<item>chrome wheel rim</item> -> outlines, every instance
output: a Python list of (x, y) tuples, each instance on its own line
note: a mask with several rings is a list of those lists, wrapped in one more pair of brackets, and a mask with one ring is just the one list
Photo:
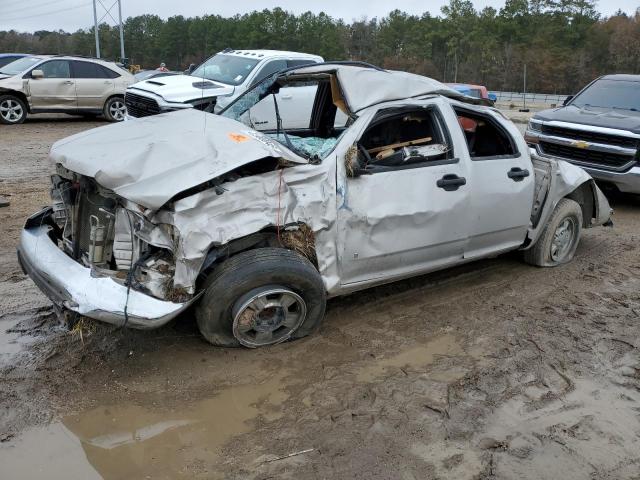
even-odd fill
[(118, 121), (124, 120), (126, 113), (126, 107), (123, 101), (115, 100), (110, 104), (109, 108), (109, 112), (112, 118)]
[(265, 288), (253, 290), (239, 300), (232, 310), (233, 320), (233, 335), (242, 345), (252, 348), (280, 343), (288, 339), (305, 320), (307, 309), (306, 304), (300, 296), (287, 288), (279, 287), (265, 287)]
[(571, 249), (576, 229), (575, 220), (571, 218), (565, 218), (555, 230), (551, 246), (551, 259), (557, 262), (563, 260)]
[(0, 104), (0, 116), (6, 121), (11, 123), (15, 123), (19, 121), (23, 116), (24, 112), (22, 105), (18, 102), (14, 100), (10, 99), (4, 99)]

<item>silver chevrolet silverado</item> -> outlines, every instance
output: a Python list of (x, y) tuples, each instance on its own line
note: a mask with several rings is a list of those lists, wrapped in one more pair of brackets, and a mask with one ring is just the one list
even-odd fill
[[(268, 77), (227, 107), (220, 115), (189, 109), (90, 130), (56, 142), (49, 155), (56, 171), (52, 178), (52, 205), (29, 218), (22, 233), (18, 254), (23, 269), (62, 312), (71, 312), (111, 323), (144, 329), (161, 326), (192, 306), (202, 335), (214, 345), (258, 347), (304, 336), (319, 328), (328, 298), (513, 250), (524, 250), (524, 260), (536, 266), (556, 266), (572, 260), (583, 228), (610, 223), (611, 208), (589, 175), (571, 164), (533, 155), (515, 126), (495, 109), (470, 104), (468, 98), (429, 78), (362, 65), (326, 63), (283, 71)], [(315, 96), (305, 120), (284, 130), (277, 92), (282, 88), (315, 88)], [(251, 111), (268, 103), (275, 118), (267, 124), (253, 125)], [(337, 111), (348, 118), (345, 126), (335, 125)]]

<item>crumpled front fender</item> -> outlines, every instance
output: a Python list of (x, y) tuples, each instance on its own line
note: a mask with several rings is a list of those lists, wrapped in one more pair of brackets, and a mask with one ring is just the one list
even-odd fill
[(550, 180), (544, 205), (538, 221), (529, 228), (527, 236), (528, 240), (525, 249), (533, 246), (542, 233), (552, 213), (561, 199), (568, 197), (581, 188), (588, 184), (588, 194), (593, 202), (593, 211), (590, 218), (585, 217), (585, 228), (607, 224), (613, 212), (607, 199), (590, 175), (581, 168), (564, 161), (543, 157), (532, 152), (532, 162), (546, 162), (550, 171)]

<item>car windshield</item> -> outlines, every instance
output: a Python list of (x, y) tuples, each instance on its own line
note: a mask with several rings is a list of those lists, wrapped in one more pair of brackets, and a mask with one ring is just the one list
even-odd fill
[(23, 72), (27, 70), (42, 60), (42, 57), (24, 57), (14, 61), (6, 65), (0, 69), (0, 73), (10, 75), (16, 75)]
[(600, 79), (595, 82), (572, 100), (571, 105), (578, 107), (594, 107), (620, 109), (635, 111), (640, 111), (640, 82), (624, 80)]
[(191, 75), (195, 77), (204, 78), (226, 84), (231, 85), (239, 85), (244, 81), (260, 60), (257, 58), (249, 58), (238, 56), (223, 54), (217, 54), (200, 65)]
[[(236, 120), (278, 142), (299, 155), (310, 160), (320, 161), (330, 153), (337, 143), (348, 118), (345, 114), (338, 112), (332, 121), (335, 128), (329, 134), (319, 135), (319, 129), (310, 129), (311, 118), (313, 111), (318, 85), (316, 81), (305, 81), (287, 84), (281, 87), (272, 88), (279, 76), (273, 73), (247, 91), (218, 114)], [(293, 111), (287, 102), (294, 98), (296, 107)]]

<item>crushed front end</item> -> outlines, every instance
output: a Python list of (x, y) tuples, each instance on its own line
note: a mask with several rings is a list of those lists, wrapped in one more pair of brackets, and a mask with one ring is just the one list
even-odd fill
[(174, 228), (170, 225), (154, 225), (146, 219), (144, 208), (132, 203), (101, 187), (91, 178), (76, 174), (58, 165), (56, 174), (52, 176), (52, 205), (29, 218), (21, 235), (18, 256), (22, 268), (60, 310), (70, 310), (82, 315), (113, 324), (145, 329), (159, 327), (172, 319), (188, 307), (194, 296), (174, 287), (173, 279), (175, 270), (174, 247), (176, 243)]

